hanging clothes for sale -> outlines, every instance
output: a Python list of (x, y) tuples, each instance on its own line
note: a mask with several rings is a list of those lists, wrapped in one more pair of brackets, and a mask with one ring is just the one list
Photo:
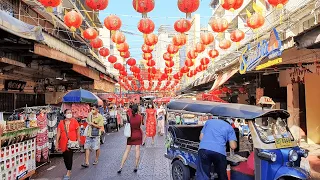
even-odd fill
[(60, 108), (54, 107), (55, 108), (51, 108), (51, 111), (47, 113), (48, 127), (48, 138), (49, 145), (48, 147), (50, 151), (50, 153), (55, 153), (56, 138), (57, 132), (57, 127), (60, 121), (64, 119), (64, 115), (60, 112)]
[(37, 123), (39, 130), (37, 134), (36, 141), (36, 146), (37, 144), (36, 151), (36, 160), (37, 162), (41, 162), (41, 157), (46, 160), (48, 159), (49, 152), (48, 149), (48, 132), (47, 123), (48, 125), (47, 119), (47, 115), (45, 111), (46, 110), (40, 110), (39, 116), (38, 114), (37, 117)]

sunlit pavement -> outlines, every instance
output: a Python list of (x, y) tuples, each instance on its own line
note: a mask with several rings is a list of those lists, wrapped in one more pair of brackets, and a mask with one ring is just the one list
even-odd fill
[[(81, 165), (84, 159), (84, 154), (80, 153), (75, 154), (72, 175), (72, 179), (79, 180), (123, 180), (127, 179), (134, 180), (166, 180), (170, 179), (170, 162), (164, 156), (165, 149), (164, 144), (164, 137), (156, 136), (156, 141), (154, 146), (151, 145), (151, 140), (147, 141), (147, 145), (141, 149), (141, 161), (139, 169), (137, 173), (133, 173), (135, 156), (133, 148), (128, 159), (122, 171), (121, 175), (117, 174), (126, 143), (126, 139), (123, 135), (123, 128), (119, 132), (111, 133), (106, 137), (106, 143), (101, 146), (101, 154), (98, 165), (92, 165), (94, 158), (94, 153), (91, 154), (91, 163), (89, 168), (83, 169)], [(51, 163), (42, 167), (37, 170), (37, 174), (32, 177), (32, 179), (41, 180), (48, 180), (46, 179), (55, 180), (62, 179), (66, 171), (62, 157), (51, 158)]]

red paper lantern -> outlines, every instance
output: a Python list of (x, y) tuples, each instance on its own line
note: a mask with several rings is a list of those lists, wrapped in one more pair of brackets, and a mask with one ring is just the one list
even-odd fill
[(196, 59), (198, 55), (198, 53), (194, 50), (193, 49), (189, 51), (187, 55), (188, 58), (191, 59)]
[(163, 71), (167, 74), (173, 73), (171, 72), (173, 71), (172, 68), (170, 68), (167, 67), (163, 69), (165, 70)]
[(137, 12), (142, 13), (142, 17), (147, 17), (147, 13), (152, 11), (154, 9), (155, 5), (155, 4), (154, 0), (133, 0), (132, 3), (133, 7)]
[(224, 88), (221, 88), (222, 92), (227, 93), (229, 90), (230, 89), (226, 87), (222, 87)]
[(189, 18), (191, 17), (191, 13), (195, 12), (199, 7), (200, 3), (200, 0), (178, 0), (177, 4), (180, 11), (186, 13), (186, 17)]
[[(166, 80), (168, 77), (168, 75), (166, 74), (162, 74), (161, 76), (161, 80)], [(159, 82), (160, 82), (160, 81), (159, 80)], [(160, 84), (161, 86), (161, 83)]]
[(172, 42), (174, 43), (172, 44), (179, 47), (185, 45), (187, 40), (186, 37), (186, 35), (184, 34), (179, 34), (174, 36)]
[(186, 67), (190, 67), (194, 65), (194, 62), (191, 60), (190, 59), (186, 59), (185, 64)]
[(126, 71), (122, 71), (119, 73), (123, 76), (127, 76), (128, 75)]
[(103, 57), (107, 57), (110, 53), (108, 48), (102, 47), (104, 48), (100, 48), (99, 50), (99, 54)]
[(155, 74), (156, 74), (157, 71), (155, 67), (151, 67), (149, 68), (148, 69), (148, 73)]
[(117, 61), (117, 57), (113, 55), (111, 55), (108, 57), (108, 61), (113, 64), (114, 63)]
[(187, 73), (187, 77), (191, 77), (189, 78), (193, 77), (193, 75), (192, 71), (191, 71)]
[(154, 34), (147, 34), (145, 37), (144, 41), (146, 45), (151, 46), (155, 46), (153, 45), (157, 44), (158, 40), (158, 36)]
[(150, 59), (152, 60), (148, 60), (147, 65), (147, 66), (152, 67), (150, 66), (155, 66), (155, 64), (156, 64), (154, 60)]
[(166, 61), (171, 61), (172, 59), (171, 55), (167, 52), (166, 51), (163, 55), (163, 59)]
[(144, 60), (151, 60), (153, 57), (151, 53), (143, 53), (143, 55), (142, 56)]
[(93, 40), (90, 42), (90, 45), (93, 47), (91, 48), (97, 49), (102, 47), (103, 45), (103, 41), (99, 38), (97, 38)]
[(121, 64), (120, 63), (120, 68), (117, 70), (121, 71), (125, 71), (125, 67)]
[(83, 37), (88, 40), (93, 40), (93, 39), (97, 38), (98, 34), (98, 32), (93, 28), (89, 28), (83, 31)]
[(145, 18), (143, 19), (141, 19), (138, 24), (138, 30), (144, 34), (149, 34), (153, 32), (155, 28), (155, 24), (154, 23), (151, 19)]
[(225, 31), (228, 27), (228, 21), (226, 19), (222, 18), (213, 18), (209, 23), (211, 27), (214, 32), (221, 33)]
[(173, 77), (174, 79), (179, 80), (180, 80), (181, 77), (177, 74), (174, 74)]
[(289, 1), (287, 0), (268, 0), (269, 4), (273, 6), (274, 7), (276, 7), (280, 9), (284, 7), (283, 6)]
[(247, 20), (247, 23), (248, 27), (253, 28), (251, 29), (256, 29), (261, 27), (263, 26), (265, 21), (264, 17), (260, 14), (258, 13), (253, 14), (251, 17), (250, 16)]
[(206, 32), (208, 33), (201, 33), (200, 37), (201, 39), (201, 44), (208, 45), (209, 45), (214, 41), (214, 37), (212, 33)]
[(227, 49), (231, 47), (231, 41), (226, 39), (223, 40), (219, 42), (219, 47), (222, 49)]
[(128, 43), (125, 42), (117, 45), (117, 49), (120, 53), (120, 54), (128, 51), (129, 50), (129, 46)]
[(104, 24), (107, 29), (111, 31), (115, 31), (120, 29), (122, 24), (121, 20), (118, 16), (114, 15), (110, 15), (106, 17), (104, 21)]
[(136, 65), (136, 60), (132, 58), (131, 58), (127, 60), (127, 64), (130, 66), (132, 66)]
[(179, 48), (177, 46), (170, 44), (167, 46), (167, 52), (172, 55), (176, 54), (179, 50)]
[(233, 11), (240, 8), (242, 5), (244, 1), (245, 0), (224, 0), (224, 3), (222, 5), (223, 8), (227, 10)]
[(205, 66), (209, 64), (210, 60), (209, 59), (204, 57), (204, 59), (203, 57), (200, 61), (201, 65), (204, 65)]
[(77, 28), (79, 28), (81, 25), (83, 20), (81, 15), (77, 12), (73, 10), (72, 10), (67, 13), (66, 14), (64, 17), (64, 22), (70, 29), (70, 31), (75, 32)]
[(107, 8), (108, 4), (108, 0), (86, 0), (86, 5), (90, 8), (94, 10), (103, 10)]
[(145, 44), (143, 44), (141, 48), (144, 53), (150, 53), (154, 50), (153, 49), (152, 47)]
[(244, 39), (245, 35), (246, 34), (242, 31), (238, 29), (237, 29), (233, 31), (232, 32), (230, 35), (230, 37), (231, 41), (235, 42), (239, 42)]
[(115, 63), (114, 66), (114, 68), (118, 70), (121, 69), (122, 65), (119, 63)]
[(112, 41), (116, 44), (120, 44), (125, 42), (126, 39), (124, 34), (122, 32), (118, 31), (117, 31), (113, 33), (111, 37)]
[(203, 43), (197, 42), (199, 43), (196, 43), (195, 51), (198, 53), (202, 53), (205, 49), (205, 45), (201, 44)]
[(184, 33), (190, 30), (191, 26), (192, 26), (190, 21), (186, 19), (179, 19), (181, 20), (177, 20), (174, 24), (174, 28), (177, 32), (182, 33)]
[(165, 63), (166, 67), (171, 68), (174, 66), (174, 61), (166, 61)]
[(130, 51), (125, 51), (127, 52), (121, 52), (120, 55), (122, 58), (129, 58), (130, 56)]
[(190, 68), (185, 66), (183, 66), (180, 70), (181, 73), (184, 74), (188, 72), (189, 72)]
[(215, 48), (214, 50), (209, 50), (208, 54), (210, 58), (214, 59), (215, 58), (219, 56), (219, 50), (218, 52)]
[(53, 12), (53, 8), (59, 6), (61, 4), (61, 0), (39, 0), (40, 3), (45, 7), (46, 7), (46, 11), (49, 12)]

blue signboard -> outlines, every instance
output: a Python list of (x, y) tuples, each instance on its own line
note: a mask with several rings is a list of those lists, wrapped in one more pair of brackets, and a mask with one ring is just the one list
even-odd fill
[(282, 52), (282, 43), (279, 37), (278, 33), (274, 27), (271, 32), (270, 35), (269, 41), (265, 40), (262, 41), (258, 43), (256, 48), (252, 49), (250, 49), (250, 44), (247, 45), (245, 49), (240, 56), (240, 66), (239, 70), (240, 74), (244, 74), (249, 71), (253, 70), (261, 61), (262, 60), (267, 57), (271, 59), (281, 56)]

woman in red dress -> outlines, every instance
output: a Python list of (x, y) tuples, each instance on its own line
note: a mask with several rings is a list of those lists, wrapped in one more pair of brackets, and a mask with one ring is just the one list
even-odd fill
[(137, 105), (133, 105), (131, 110), (132, 114), (129, 118), (129, 122), (131, 127), (131, 137), (129, 138), (127, 138), (127, 144), (126, 149), (123, 156), (121, 163), (120, 169), (118, 171), (119, 175), (121, 173), (123, 166), (130, 152), (132, 146), (135, 145), (135, 155), (136, 155), (134, 172), (137, 172), (140, 159), (140, 146), (142, 143), (142, 132), (141, 127), (142, 117), (139, 113), (138, 115), (138, 107)]
[(80, 130), (78, 122), (76, 119), (72, 118), (72, 112), (70, 109), (66, 109), (64, 113), (66, 118), (64, 119), (66, 120), (61, 120), (58, 126), (56, 143), (56, 147), (55, 147), (57, 151), (62, 151), (63, 155), (64, 162), (67, 170), (67, 174), (64, 176), (63, 180), (67, 180), (70, 179), (72, 166), (73, 162), (73, 151), (67, 148), (68, 138), (72, 141), (76, 141), (80, 142)]
[(146, 136), (144, 138), (142, 146), (143, 145), (144, 147), (145, 143), (147, 137), (151, 137), (152, 139), (152, 145), (154, 145), (154, 138), (156, 134), (156, 125), (157, 127), (156, 120), (156, 110), (155, 110), (153, 105), (149, 103), (148, 108), (146, 111), (147, 120), (146, 121)]

